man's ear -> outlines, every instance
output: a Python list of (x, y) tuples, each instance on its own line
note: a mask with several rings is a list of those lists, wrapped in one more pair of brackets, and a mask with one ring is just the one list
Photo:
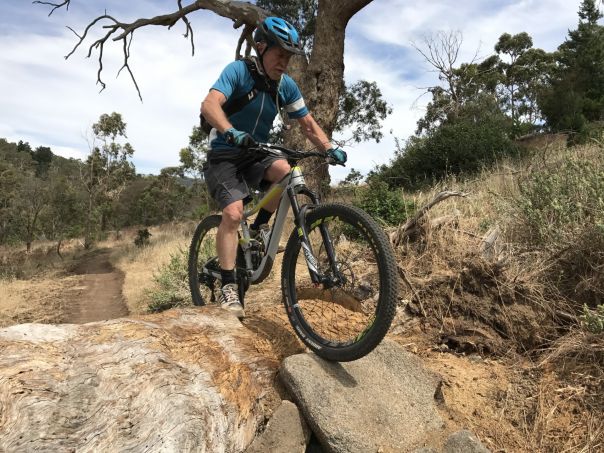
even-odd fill
[(261, 55), (262, 55), (266, 49), (267, 48), (267, 44), (264, 42), (257, 42), (256, 44), (256, 48), (260, 56)]

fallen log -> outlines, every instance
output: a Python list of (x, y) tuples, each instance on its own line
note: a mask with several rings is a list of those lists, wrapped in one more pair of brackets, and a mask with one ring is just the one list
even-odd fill
[(279, 363), (262, 355), (258, 346), (262, 340), (230, 314), (214, 307), (173, 310), (159, 314), (79, 325), (68, 324), (62, 325), (26, 324), (0, 329), (0, 451), (243, 451), (251, 442), (265, 418), (280, 401), (273, 388), (273, 382)]

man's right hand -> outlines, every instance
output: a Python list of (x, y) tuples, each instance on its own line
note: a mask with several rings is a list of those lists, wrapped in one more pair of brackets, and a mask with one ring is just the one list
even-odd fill
[(254, 139), (249, 133), (235, 129), (236, 128), (228, 128), (224, 133), (225, 138), (228, 144), (239, 147), (244, 148), (254, 147), (258, 144)]

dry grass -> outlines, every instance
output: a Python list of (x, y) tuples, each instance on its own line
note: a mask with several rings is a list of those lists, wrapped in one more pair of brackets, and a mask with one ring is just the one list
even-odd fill
[(151, 301), (147, 292), (154, 286), (154, 275), (162, 265), (169, 262), (172, 255), (180, 250), (187, 250), (196, 225), (192, 221), (182, 224), (169, 224), (148, 228), (152, 235), (148, 246), (138, 247), (133, 244), (136, 231), (132, 231), (122, 243), (118, 251), (112, 259), (114, 266), (123, 271), (125, 276), (122, 292), (130, 313), (137, 314), (147, 312), (148, 305)]
[[(418, 316), (424, 309), (428, 316), (422, 322), (422, 335), (428, 335), (442, 349), (463, 354), (477, 353), (497, 357), (509, 363), (509, 387), (505, 392), (505, 413), (499, 421), (488, 411), (480, 417), (465, 411), (459, 415), (465, 424), (492, 441), (491, 447), (508, 451), (583, 451), (588, 452), (603, 451), (604, 445), (604, 337), (585, 332), (577, 321), (583, 301), (564, 295), (551, 278), (552, 270), (578, 262), (568, 255), (561, 257), (554, 248), (538, 247), (526, 242), (526, 226), (516, 214), (514, 203), (520, 192), (520, 183), (536, 172), (555, 169), (570, 158), (593, 162), (594, 167), (604, 168), (602, 147), (590, 146), (567, 149), (557, 144), (536, 151), (530, 160), (519, 161), (507, 160), (471, 179), (451, 178), (429, 191), (405, 194), (405, 199), (414, 199), (418, 206), (424, 205), (445, 188), (469, 193), (468, 198), (450, 198), (434, 207), (428, 214), (420, 235), (398, 249), (399, 264), (407, 277), (403, 297), (410, 302), (407, 307)], [(500, 230), (493, 254), (484, 254), (485, 236), (496, 227)], [(599, 274), (586, 274), (582, 288), (589, 286), (596, 294), (602, 278), (601, 269)], [(515, 361), (540, 360), (541, 366), (527, 364), (526, 372), (512, 378)], [(456, 385), (451, 388), (450, 400), (455, 401), (468, 397), (461, 386)], [(448, 367), (442, 371), (453, 383), (461, 380)], [(437, 228), (430, 227), (435, 221), (449, 216), (449, 221)], [(461, 373), (471, 375), (476, 366), (467, 363)], [(484, 404), (499, 405), (499, 398), (494, 396)], [(595, 242), (590, 241), (594, 254), (600, 253)]]

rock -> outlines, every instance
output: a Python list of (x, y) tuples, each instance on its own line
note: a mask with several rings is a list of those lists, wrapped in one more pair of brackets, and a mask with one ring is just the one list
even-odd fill
[(79, 325), (56, 325), (26, 324), (0, 329), (0, 451), (201, 451), (224, 452), (243, 451), (251, 442), (260, 425), (279, 399), (272, 387), (278, 363), (263, 357), (256, 348), (257, 337), (230, 314), (216, 307), (203, 307), (168, 311), (159, 314)]
[(245, 453), (304, 453), (310, 438), (310, 431), (299, 411), (296, 405), (289, 401), (284, 400), (281, 405), (273, 414), (264, 432), (256, 438)]
[(423, 445), (431, 433), (442, 429), (443, 423), (436, 409), (435, 394), (441, 379), (423, 368), (419, 359), (391, 341), (385, 341), (369, 355), (356, 361), (344, 363), (328, 362), (310, 353), (291, 356), (284, 360), (279, 373), (284, 384), (294, 396), (308, 423), (325, 449), (332, 452), (410, 451)]
[(462, 430), (451, 435), (447, 440), (444, 448), (443, 453), (491, 453), (477, 438), (474, 434), (467, 430)]

